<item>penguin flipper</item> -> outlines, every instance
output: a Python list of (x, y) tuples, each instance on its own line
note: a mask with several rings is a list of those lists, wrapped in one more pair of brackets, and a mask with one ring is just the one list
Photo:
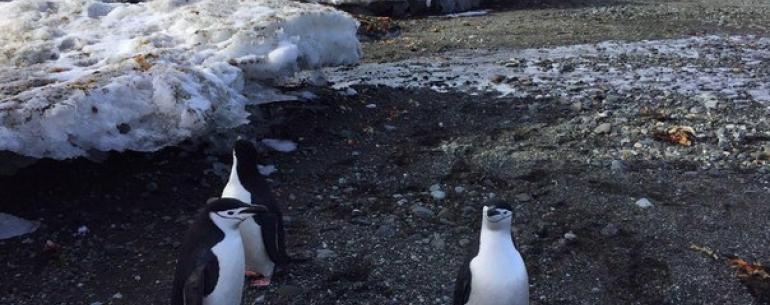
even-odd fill
[(215, 288), (218, 277), (218, 263), (216, 258), (211, 251), (208, 251), (200, 257), (196, 265), (196, 266), (186, 279), (183, 289), (183, 305), (203, 305), (204, 297), (212, 292)]
[(471, 292), (472, 273), (470, 267), (472, 259), (477, 255), (479, 248), (479, 241), (475, 240), (469, 249), (457, 274), (457, 278), (455, 284), (455, 288), (453, 301), (453, 305), (465, 305), (469, 300)]
[(202, 305), (204, 297), (205, 265), (201, 265), (194, 269), (187, 279), (184, 285), (183, 292), (183, 305)]
[(261, 213), (254, 216), (256, 221), (262, 229), (262, 236), (266, 251), (271, 260), (278, 265), (284, 265), (290, 262), (290, 258), (288, 256), (281, 240), (284, 236), (282, 228), (279, 224), (280, 223), (278, 219), (279, 215), (274, 213)]
[(283, 256), (287, 263), (293, 261), (294, 261), (288, 254), (286, 250), (285, 239), (285, 229), (284, 227), (283, 216), (278, 212), (276, 221), (277, 223), (277, 233), (278, 245), (278, 249), (281, 255)]
[(453, 301), (453, 305), (464, 305), (468, 302), (471, 290), (471, 284), (472, 276), (470, 268), (470, 260), (466, 260), (462, 265), (458, 273), (456, 281)]

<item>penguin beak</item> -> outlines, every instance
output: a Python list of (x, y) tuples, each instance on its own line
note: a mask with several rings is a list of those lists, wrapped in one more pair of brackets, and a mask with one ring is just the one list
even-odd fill
[(250, 207), (240, 211), (239, 214), (257, 214), (267, 212), (269, 211), (266, 206), (262, 205), (252, 205)]

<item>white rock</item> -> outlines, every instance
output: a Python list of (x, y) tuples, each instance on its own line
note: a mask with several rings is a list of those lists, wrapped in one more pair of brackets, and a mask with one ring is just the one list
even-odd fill
[(574, 232), (570, 231), (564, 234), (564, 238), (569, 241), (573, 241), (577, 239), (577, 235)]
[(87, 226), (83, 225), (77, 229), (76, 236), (82, 236), (80, 237), (87, 235), (89, 232), (89, 230)]
[(651, 201), (649, 199), (645, 198), (642, 198), (638, 200), (634, 203), (639, 207), (644, 209), (648, 208), (653, 207), (653, 205)]
[(446, 193), (443, 191), (431, 191), (431, 196), (436, 200), (442, 200), (446, 198)]
[(259, 173), (263, 176), (269, 176), (273, 173), (277, 172), (278, 170), (276, 166), (274, 165), (258, 165), (258, 169)]

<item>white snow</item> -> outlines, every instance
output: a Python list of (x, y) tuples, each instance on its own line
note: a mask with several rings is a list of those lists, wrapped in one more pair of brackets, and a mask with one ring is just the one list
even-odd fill
[(459, 13), (455, 13), (444, 15), (443, 17), (453, 18), (468, 17), (473, 17), (484, 16), (489, 14), (489, 10), (480, 10), (476, 11), (470, 11)]
[[(391, 63), (373, 63), (363, 64), (353, 69), (326, 68), (324, 72), (335, 89), (343, 90), (354, 85), (381, 85), (400, 88), (429, 88), (441, 92), (456, 90), (476, 94), (480, 92), (492, 92), (519, 97), (553, 97), (575, 102), (589, 98), (595, 88), (604, 88), (605, 92), (613, 92), (622, 96), (636, 92), (673, 92), (694, 97), (708, 95), (720, 100), (744, 101), (749, 100), (770, 105), (770, 76), (758, 64), (770, 61), (770, 39), (750, 36), (707, 36), (681, 39), (632, 42), (615, 41), (550, 48), (497, 51), (470, 50), (448, 53), (441, 56), (413, 59)], [(740, 53), (741, 57), (735, 64), (744, 68), (736, 70), (731, 67), (718, 67), (713, 59)], [(498, 83), (491, 81), (495, 75), (505, 76), (506, 80)], [(674, 66), (671, 62), (681, 62), (684, 66)]]
[(273, 173), (277, 172), (278, 170), (276, 166), (274, 165), (258, 165), (258, 169), (259, 173), (263, 176), (269, 176)]
[(314, 2), (323, 3), (335, 5), (352, 4), (363, 5), (367, 5), (373, 2), (376, 2), (376, 0), (315, 0), (311, 2)]
[(0, 240), (6, 239), (31, 233), (37, 230), (40, 225), (40, 223), (36, 221), (32, 221), (28, 220), (8, 214), (4, 213), (0, 213)]
[(324, 6), (280, 0), (155, 0), (134, 4), (94, 0), (16, 0), (0, 3), (0, 149), (34, 157), (66, 158), (87, 155), (89, 151), (129, 150), (152, 151), (191, 137), (204, 136), (211, 131), (233, 127), (247, 122), (246, 104), (284, 99), (270, 86), (301, 69), (357, 63), (361, 55), (356, 35), (357, 23), (350, 15)]
[(277, 151), (282, 152), (291, 152), (297, 149), (297, 144), (289, 140), (285, 140), (265, 138), (262, 141), (263, 144)]

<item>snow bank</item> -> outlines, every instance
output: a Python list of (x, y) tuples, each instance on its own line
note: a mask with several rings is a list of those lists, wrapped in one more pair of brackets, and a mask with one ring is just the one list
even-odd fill
[(8, 214), (4, 213), (0, 213), (0, 240), (6, 239), (31, 233), (37, 230), (40, 225), (39, 221), (31, 221)]
[(87, 155), (89, 151), (129, 150), (150, 151), (216, 130), (233, 127), (247, 122), (244, 104), (269, 100), (271, 96), (270, 85), (301, 69), (356, 63), (361, 55), (356, 35), (357, 22), (348, 15), (327, 7), (281, 0), (156, 0), (133, 4), (110, 0), (17, 0), (0, 3), (0, 149), (34, 157), (66, 158)]

